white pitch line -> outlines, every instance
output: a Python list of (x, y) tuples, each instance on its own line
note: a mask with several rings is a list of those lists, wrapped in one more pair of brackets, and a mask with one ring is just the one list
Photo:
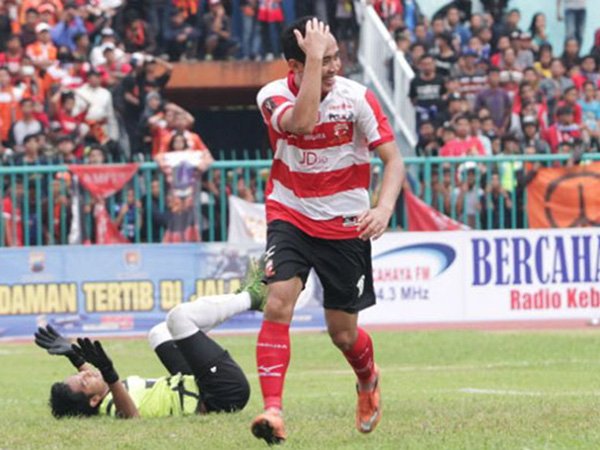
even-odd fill
[(467, 394), (484, 395), (509, 396), (545, 397), (584, 396), (600, 396), (600, 391), (572, 391), (554, 392), (532, 391), (528, 391), (508, 389), (492, 389), (470, 388), (465, 388), (457, 389), (458, 392)]
[[(600, 362), (595, 360), (587, 360), (569, 359), (567, 360), (520, 361), (510, 361), (484, 364), (458, 365), (435, 365), (413, 366), (382, 366), (381, 370), (384, 375), (390, 372), (402, 373), (425, 372), (467, 371), (491, 370), (530, 367), (544, 367), (569, 364), (591, 364), (598, 365)], [(295, 371), (293, 368), (288, 372), (287, 377), (298, 377), (320, 375), (344, 375), (353, 376), (353, 372), (350, 368), (346, 369), (322, 369)], [(256, 377), (256, 374), (248, 374), (252, 377)]]

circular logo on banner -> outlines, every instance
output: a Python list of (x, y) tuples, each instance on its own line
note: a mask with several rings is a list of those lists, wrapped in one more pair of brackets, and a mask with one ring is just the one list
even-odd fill
[(555, 228), (590, 227), (600, 225), (600, 221), (596, 220), (600, 215), (600, 196), (597, 189), (590, 189), (590, 182), (600, 183), (600, 173), (588, 172), (579, 172), (565, 175), (556, 179), (549, 184), (544, 195), (545, 204), (544, 209), (545, 215), (550, 225)]

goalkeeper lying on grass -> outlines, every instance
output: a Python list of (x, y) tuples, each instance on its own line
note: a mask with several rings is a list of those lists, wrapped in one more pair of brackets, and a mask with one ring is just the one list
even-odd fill
[(242, 293), (200, 298), (196, 301), (179, 305), (169, 312), (165, 321), (151, 329), (148, 336), (152, 348), (171, 375), (156, 379), (144, 379), (133, 375), (121, 381), (111, 360), (106, 354), (100, 342), (84, 338), (77, 339), (77, 344), (73, 344), (58, 333), (49, 325), (35, 333), (35, 343), (52, 355), (66, 355), (79, 372), (51, 386), (50, 404), (53, 415), (58, 418), (69, 416), (90, 416), (102, 414), (124, 418), (139, 417), (155, 417), (214, 412), (233, 412), (243, 409), (249, 399), (250, 389), (246, 377), (241, 369), (228, 353), (209, 337), (205, 333), (234, 315), (247, 310), (262, 310), (265, 300), (265, 289), (261, 282), (262, 270), (255, 266), (250, 269)]

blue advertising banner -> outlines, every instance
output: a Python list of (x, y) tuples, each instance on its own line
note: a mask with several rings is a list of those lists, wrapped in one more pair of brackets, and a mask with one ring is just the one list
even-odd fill
[[(258, 257), (265, 247), (261, 244), (237, 245), (215, 243), (211, 244), (156, 244), (134, 245), (45, 247), (22, 249), (2, 249), (0, 260), (0, 340), (32, 336), (37, 327), (48, 323), (67, 335), (141, 335), (165, 318), (166, 313), (174, 306), (203, 296), (229, 294), (240, 287), (250, 257)], [(317, 301), (309, 300), (297, 308), (292, 326), (307, 328), (322, 328), (324, 324), (322, 308)], [(217, 330), (238, 331), (259, 329), (263, 314), (251, 311), (236, 316), (220, 326)]]

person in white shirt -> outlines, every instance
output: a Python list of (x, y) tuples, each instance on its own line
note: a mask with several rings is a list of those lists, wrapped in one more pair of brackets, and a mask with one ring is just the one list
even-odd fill
[(107, 135), (114, 140), (118, 140), (119, 136), (118, 127), (114, 111), (112, 95), (109, 90), (101, 86), (101, 77), (99, 72), (93, 70), (88, 73), (88, 82), (76, 90), (76, 115), (85, 109), (87, 101), (89, 107), (86, 116), (86, 120), (94, 133), (94, 129)]

